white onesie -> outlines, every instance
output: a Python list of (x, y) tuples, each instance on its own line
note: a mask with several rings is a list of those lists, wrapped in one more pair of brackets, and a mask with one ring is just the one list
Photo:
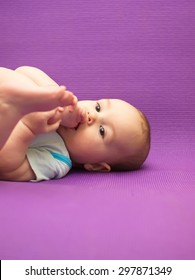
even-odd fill
[(61, 137), (55, 132), (51, 132), (46, 134), (41, 134), (34, 139), (27, 152), (27, 157), (31, 167), (36, 175), (36, 179), (31, 181), (36, 181), (47, 180), (55, 178), (61, 178), (65, 176), (72, 167), (72, 163), (69, 154)]

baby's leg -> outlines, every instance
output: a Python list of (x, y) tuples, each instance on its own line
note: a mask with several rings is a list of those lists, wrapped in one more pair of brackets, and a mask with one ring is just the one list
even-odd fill
[(0, 68), (0, 149), (1, 149), (17, 122), (26, 114), (36, 111), (45, 111), (50, 110), (59, 106), (64, 106), (73, 104), (75, 100), (74, 96), (65, 91), (65, 87), (61, 86), (44, 87), (40, 87), (36, 84), (28, 77), (15, 71), (10, 70), (5, 68)]

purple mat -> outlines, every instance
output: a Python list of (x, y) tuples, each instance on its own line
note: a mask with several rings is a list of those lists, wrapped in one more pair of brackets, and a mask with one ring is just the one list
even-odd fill
[(78, 95), (79, 99), (93, 99), (105, 97), (125, 99), (144, 111), (150, 120), (152, 131), (152, 149), (147, 161), (141, 171), (104, 174), (95, 174), (79, 171), (73, 171), (63, 179), (37, 183), (0, 182), (0, 259), (195, 259), (195, 83), (194, 77), (195, 55), (195, 1), (168, 0), (119, 1), (87, 0), (77, 1), (73, 0), (43, 1), (34, 0), (30, 3), (23, 0), (17, 1), (8, 0), (1, 3), (0, 16), (0, 32), (1, 36), (0, 53), (0, 64), (5, 67), (14, 68), (23, 65), (31, 65), (43, 69), (59, 83), (64, 84)]

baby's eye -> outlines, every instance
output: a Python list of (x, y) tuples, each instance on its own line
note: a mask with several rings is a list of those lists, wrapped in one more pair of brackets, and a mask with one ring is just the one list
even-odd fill
[(96, 111), (99, 112), (100, 112), (101, 108), (100, 104), (98, 102), (95, 107)]
[(101, 125), (99, 129), (100, 134), (103, 139), (105, 135), (105, 130), (103, 126)]

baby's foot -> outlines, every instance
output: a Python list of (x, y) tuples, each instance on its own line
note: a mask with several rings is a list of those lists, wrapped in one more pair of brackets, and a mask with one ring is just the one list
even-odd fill
[(73, 105), (77, 102), (77, 100), (76, 96), (72, 93), (68, 91), (65, 90), (67, 89), (63, 86), (53, 86), (51, 87), (41, 87), (38, 92), (33, 92), (31, 96), (27, 101), (29, 104), (29, 108), (27, 108), (31, 111), (47, 111), (60, 106), (62, 107), (66, 106)]
[(31, 112), (40, 111), (46, 111), (50, 110), (59, 106), (63, 106), (74, 105), (78, 99), (70, 92), (68, 92), (64, 86), (38, 87), (34, 87), (27, 90), (25, 89), (17, 89), (13, 86), (9, 85), (11, 86), (5, 88), (5, 89), (1, 88), (0, 99), (1, 104), (4, 104), (5, 108), (9, 109), (14, 108), (14, 110), (21, 114), (21, 116)]

